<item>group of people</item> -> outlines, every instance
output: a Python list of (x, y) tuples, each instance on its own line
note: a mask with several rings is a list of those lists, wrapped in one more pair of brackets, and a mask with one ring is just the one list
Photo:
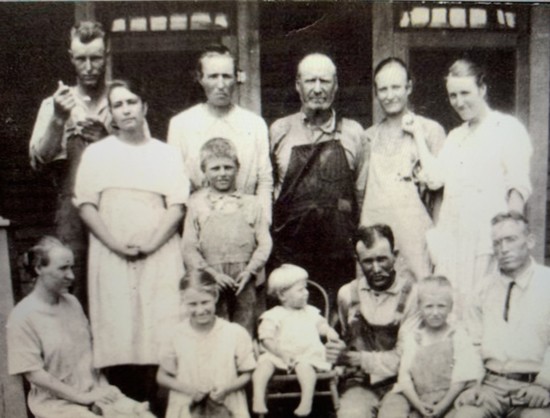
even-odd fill
[[(297, 68), (296, 89), (303, 104), (299, 112), (273, 122), (269, 130), (261, 117), (233, 103), (237, 65), (227, 47), (208, 46), (198, 58), (196, 74), (207, 100), (175, 116), (170, 123), (167, 143), (151, 138), (147, 123), (147, 92), (130, 80), (105, 81), (106, 50), (105, 33), (99, 23), (86, 21), (72, 27), (69, 52), (78, 80), (73, 88), (60, 81), (54, 95), (42, 102), (30, 143), (32, 167), (53, 173), (59, 188), (56, 238), (46, 236), (26, 254), (25, 263), (37, 281), (32, 292), (14, 308), (8, 322), (8, 359), (10, 374), (23, 374), (31, 384), (29, 407), (36, 417), (151, 416), (146, 400), (155, 414), (165, 413), (156, 402), (158, 385), (171, 390), (166, 417), (215, 416), (249, 417), (245, 387), (253, 381), (252, 412), (266, 414), (265, 389), (274, 371), (295, 371), (303, 393), (294, 415), (310, 415), (317, 372), (341, 367), (339, 418), (450, 417), (550, 417), (550, 306), (545, 299), (550, 286), (549, 271), (529, 257), (534, 243), (523, 211), (531, 190), (529, 176), (530, 138), (518, 119), (491, 109), (487, 101), (487, 86), (481, 68), (464, 58), (451, 65), (445, 82), (450, 103), (464, 123), (446, 136), (441, 125), (409, 110), (412, 81), (405, 62), (393, 57), (381, 61), (374, 70), (374, 89), (385, 118), (365, 131), (356, 121), (341, 117), (332, 106), (338, 88), (337, 69), (330, 57), (316, 52), (303, 57)], [(307, 280), (314, 280), (327, 290), (330, 307), (339, 321), (324, 318), (308, 302)], [(266, 311), (265, 294), (266, 275), (268, 291), (280, 304)], [(260, 354), (253, 351), (252, 337), (259, 340)]]

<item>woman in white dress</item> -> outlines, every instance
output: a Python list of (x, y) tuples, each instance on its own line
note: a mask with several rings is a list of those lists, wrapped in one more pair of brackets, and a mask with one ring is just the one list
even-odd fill
[(450, 104), (465, 123), (450, 132), (439, 155), (435, 159), (428, 151), (423, 130), (411, 120), (404, 121), (403, 128), (412, 133), (417, 144), (426, 179), (433, 189), (444, 185), (444, 195), (438, 222), (435, 228), (428, 232), (428, 245), (436, 273), (448, 277), (457, 293), (455, 299), (455, 314), (459, 319), (466, 313), (468, 303), (475, 291), (476, 284), (491, 269), (492, 247), (490, 232), (490, 221), (497, 213), (512, 210), (523, 212), (525, 204), (531, 192), (531, 185), (529, 176), (532, 148), (529, 136), (525, 128), (515, 117), (491, 109), (487, 102), (487, 87), (483, 71), (476, 64), (464, 59), (453, 62), (446, 78), (446, 86)]
[(116, 80), (110, 84), (108, 96), (113, 122), (117, 127), (115, 134), (89, 146), (83, 155), (77, 174), (74, 203), (79, 209), (81, 217), (91, 232), (88, 265), (90, 318), (94, 340), (94, 365), (99, 368), (108, 368), (107, 377), (134, 398), (151, 400), (151, 392), (157, 389), (146, 385), (153, 383), (159, 358), (158, 348), (171, 325), (178, 322), (179, 299), (178, 284), (183, 274), (183, 263), (180, 251), (180, 239), (177, 230), (184, 213), (184, 205), (189, 195), (189, 186), (179, 154), (170, 146), (149, 136), (145, 121), (147, 106), (140, 91), (129, 82)]

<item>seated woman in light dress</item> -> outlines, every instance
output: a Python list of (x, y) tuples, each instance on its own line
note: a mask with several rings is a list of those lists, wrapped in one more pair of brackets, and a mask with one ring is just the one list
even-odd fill
[(29, 408), (36, 418), (95, 418), (98, 413), (137, 417), (154, 417), (146, 406), (126, 397), (114, 386), (109, 385), (106, 380), (92, 365), (92, 340), (88, 323), (78, 299), (67, 292), (74, 281), (72, 251), (54, 237), (44, 237), (25, 255), (25, 266), (36, 281), (32, 292), (17, 304), (9, 316), (7, 327), (8, 367), (11, 375), (22, 374), (32, 385), (27, 399)]
[(81, 217), (91, 232), (88, 265), (89, 309), (94, 342), (94, 366), (107, 369), (107, 378), (137, 399), (155, 401), (157, 390), (155, 379), (159, 358), (158, 348), (164, 339), (170, 326), (178, 322), (179, 305), (178, 284), (183, 272), (183, 264), (177, 230), (183, 216), (189, 190), (180, 155), (170, 146), (149, 136), (145, 120), (147, 108), (143, 91), (128, 81), (115, 80), (109, 85), (108, 98), (113, 121), (117, 128), (116, 133), (88, 147), (84, 153), (77, 173), (74, 202), (79, 209)]
[(476, 284), (490, 269), (492, 257), (492, 246), (490, 234), (491, 219), (498, 213), (512, 210), (523, 212), (525, 204), (531, 192), (531, 185), (529, 176), (532, 148), (529, 136), (524, 126), (514, 117), (492, 109), (487, 102), (487, 86), (484, 73), (480, 67), (465, 58), (454, 62), (449, 69), (446, 79), (446, 86), (450, 104), (465, 123), (450, 132), (438, 157), (434, 158), (427, 148), (424, 131), (412, 120), (405, 120), (402, 127), (413, 135), (417, 144), (427, 182), (433, 189), (444, 185), (444, 195), (437, 225), (427, 236), (428, 245), (437, 274), (446, 276), (451, 282), (455, 291), (455, 314), (459, 319), (467, 311), (467, 301), (471, 299)]

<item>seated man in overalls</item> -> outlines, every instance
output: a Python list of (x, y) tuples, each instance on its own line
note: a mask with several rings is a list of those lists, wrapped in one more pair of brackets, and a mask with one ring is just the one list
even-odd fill
[(399, 337), (406, 328), (414, 326), (418, 320), (417, 309), (417, 295), (415, 287), (409, 275), (395, 271), (397, 251), (394, 247), (394, 238), (390, 226), (378, 224), (369, 227), (359, 226), (356, 239), (356, 255), (362, 271), (362, 275), (341, 288), (338, 293), (338, 310), (344, 341), (326, 343), (328, 360), (347, 366), (341, 389), (341, 402), (337, 418), (391, 418), (408, 416), (406, 411), (400, 411), (403, 407), (386, 395), (395, 383), (399, 365)]

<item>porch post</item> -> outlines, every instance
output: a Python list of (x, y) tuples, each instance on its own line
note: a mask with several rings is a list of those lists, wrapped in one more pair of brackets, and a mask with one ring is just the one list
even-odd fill
[(546, 242), (547, 194), (548, 179), (549, 123), (550, 108), (549, 104), (550, 90), (550, 7), (543, 4), (531, 7), (531, 27), (529, 45), (529, 108), (528, 125), (533, 144), (533, 157), (531, 163), (531, 176), (533, 188), (533, 192), (528, 205), (528, 216), (532, 231), (536, 238), (535, 258), (540, 262), (544, 262)]
[[(10, 224), (8, 220), (0, 217), (0, 346), (0, 350), (5, 354), (7, 345), (6, 326), (7, 318), (14, 305), (14, 298), (12, 286), (12, 281), (8, 251), (8, 247), (7, 228)], [(7, 355), (0, 355), (0, 418), (27, 418), (27, 415), (22, 380), (20, 376), (8, 376)]]
[(259, 114), (261, 113), (261, 91), (260, 68), (259, 16), (259, 4), (257, 0), (249, 1), (237, 1), (237, 40), (238, 60), (240, 68), (245, 74), (245, 80), (239, 85), (239, 104), (242, 106)]

